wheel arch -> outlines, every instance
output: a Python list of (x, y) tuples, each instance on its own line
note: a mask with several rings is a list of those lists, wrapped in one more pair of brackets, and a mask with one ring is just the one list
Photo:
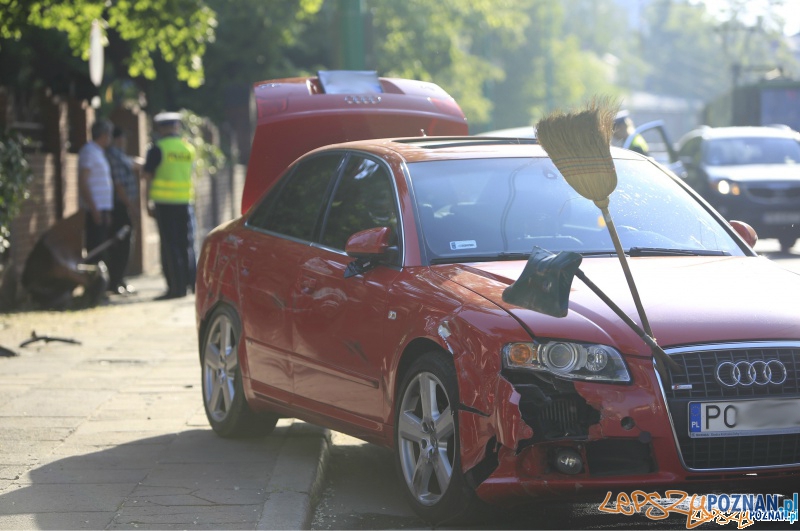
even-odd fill
[(392, 390), (391, 402), (393, 405), (390, 418), (394, 418), (397, 402), (398, 393), (401, 392), (399, 388), (409, 370), (415, 361), (420, 358), (425, 354), (432, 351), (439, 351), (448, 356), (452, 359), (452, 354), (440, 344), (430, 338), (424, 337), (418, 337), (408, 343), (402, 353), (396, 368)]
[[(198, 360), (201, 364), (203, 352), (202, 353), (204, 339), (211, 321), (211, 317), (218, 308), (225, 306), (231, 309), (236, 315), (240, 325), (242, 325), (240, 312), (232, 302), (226, 298), (220, 298), (211, 305), (203, 316), (199, 318), (198, 327)], [(239, 333), (243, 333), (241, 329)]]

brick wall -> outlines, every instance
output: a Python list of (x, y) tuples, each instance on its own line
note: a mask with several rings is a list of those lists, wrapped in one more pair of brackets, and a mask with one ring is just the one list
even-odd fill
[(240, 215), (241, 197), (245, 173), (245, 168), (241, 165), (237, 165), (232, 168), (228, 167), (223, 168), (212, 177), (206, 174), (197, 175), (195, 183), (196, 246), (198, 251), (203, 239), (213, 228)]
[(63, 186), (64, 194), (63, 203), (64, 207), (63, 218), (69, 217), (79, 209), (78, 188), (78, 155), (70, 153), (65, 155), (63, 170)]
[[(68, 217), (78, 211), (78, 149), (89, 139), (88, 130), (95, 117), (94, 110), (83, 101), (56, 98), (45, 102), (52, 106), (44, 126), (48, 141), (41, 144), (45, 151), (26, 155), (33, 169), (34, 177), (30, 191), (31, 197), (23, 204), (21, 213), (11, 226), (11, 248), (8, 271), (0, 270), (4, 277), (0, 278), (0, 291), (3, 291), (6, 276), (10, 277), (10, 291), (17, 300), (24, 296), (23, 289), (16, 289), (16, 282), (21, 275), (28, 255), (43, 233), (60, 219)], [(196, 248), (198, 252), (206, 234), (216, 226), (239, 215), (246, 167), (242, 164), (221, 169), (216, 176), (198, 175), (196, 182)], [(128, 269), (128, 275), (160, 274), (159, 238), (156, 222), (147, 215), (147, 203), (142, 185), (138, 217), (134, 215), (135, 243)], [(112, 120), (125, 129), (128, 140), (128, 155), (139, 156), (144, 154), (148, 137), (147, 116), (143, 111), (119, 108), (111, 114)], [(0, 86), (0, 109), (10, 106), (6, 91)], [(0, 112), (1, 119), (9, 112)], [(0, 125), (8, 121), (0, 120)]]
[(33, 172), (33, 179), (29, 189), (30, 197), (23, 203), (20, 213), (11, 224), (11, 259), (17, 278), (21, 277), (27, 257), (40, 237), (56, 220), (55, 204), (56, 180), (54, 155), (37, 153), (25, 155)]

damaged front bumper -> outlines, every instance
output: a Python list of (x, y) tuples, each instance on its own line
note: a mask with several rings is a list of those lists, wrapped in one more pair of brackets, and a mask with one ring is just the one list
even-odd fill
[(508, 505), (530, 497), (568, 497), (637, 489), (684, 486), (698, 488), (741, 481), (746, 485), (761, 480), (796, 479), (800, 469), (797, 465), (757, 470), (696, 471), (686, 467), (680, 453), (664, 393), (650, 357), (627, 357), (632, 384), (620, 385), (543, 378), (504, 373), (497, 382), (493, 413), (486, 415), (468, 408), (461, 410), (462, 464), (466, 477), (480, 498), (493, 504)]

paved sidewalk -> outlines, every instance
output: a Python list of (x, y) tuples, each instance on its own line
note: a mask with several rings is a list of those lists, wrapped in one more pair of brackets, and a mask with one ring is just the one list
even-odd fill
[[(308, 529), (331, 438), (326, 430), (292, 419), (282, 419), (271, 437), (230, 441), (216, 436), (207, 424), (202, 405), (193, 297), (166, 301), (151, 300), (165, 290), (160, 277), (140, 277), (129, 280), (140, 290), (134, 296), (113, 296), (106, 306), (75, 312), (32, 312), (0, 315), (0, 345), (19, 354), (15, 357), (0, 357), (0, 529)], [(35, 334), (79, 340), (80, 345), (44, 340), (19, 348), (19, 344)]]

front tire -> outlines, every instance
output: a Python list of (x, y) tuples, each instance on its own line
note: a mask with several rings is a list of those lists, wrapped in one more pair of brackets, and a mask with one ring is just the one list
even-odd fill
[(798, 239), (794, 236), (782, 236), (778, 238), (781, 248), (781, 252), (785, 254), (789, 254), (791, 249), (795, 244)]
[(397, 399), (395, 417), (395, 462), (403, 484), (403, 490), (409, 504), (420, 517), (436, 525), (463, 522), (476, 515), (475, 511), (481, 504), (473, 490), (467, 483), (461, 470), (458, 413), (458, 388), (455, 370), (451, 359), (440, 352), (430, 352), (414, 362), (402, 382)]
[(238, 355), (242, 326), (237, 314), (230, 306), (220, 306), (212, 312), (203, 336), (201, 347), (202, 388), (203, 398), (206, 415), (211, 426), (218, 435), (228, 438), (253, 437), (267, 435), (273, 431), (279, 417), (270, 413), (256, 413), (248, 406), (244, 393)]

